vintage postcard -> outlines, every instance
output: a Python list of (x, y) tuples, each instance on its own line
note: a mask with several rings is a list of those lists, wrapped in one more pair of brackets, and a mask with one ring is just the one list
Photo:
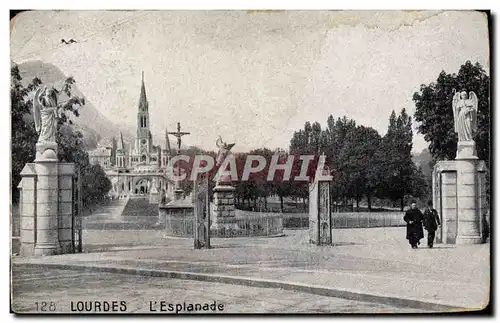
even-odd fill
[(17, 314), (154, 314), (361, 313), (376, 314), (490, 311), (490, 166), (490, 13), (486, 11), (422, 11), (164, 10), (108, 11), (36, 10), (11, 13), (10, 27), (11, 195), (11, 312)]

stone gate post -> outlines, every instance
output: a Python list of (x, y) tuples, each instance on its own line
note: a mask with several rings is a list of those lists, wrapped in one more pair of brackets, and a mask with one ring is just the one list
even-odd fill
[(73, 232), (73, 192), (75, 188), (73, 184), (73, 177), (75, 173), (75, 165), (71, 163), (59, 163), (57, 159), (57, 147), (43, 147), (37, 143), (37, 152), (35, 162), (26, 164), (21, 173), (22, 179), (19, 185), (21, 189), (20, 204), (21, 222), (20, 245), (20, 256), (41, 256), (75, 252), (72, 244)]
[(34, 165), (37, 177), (36, 198), (36, 238), (34, 251), (34, 255), (51, 255), (59, 253), (60, 249), (58, 238), (58, 218), (59, 196), (58, 169), (57, 154), (49, 155), (37, 155)]

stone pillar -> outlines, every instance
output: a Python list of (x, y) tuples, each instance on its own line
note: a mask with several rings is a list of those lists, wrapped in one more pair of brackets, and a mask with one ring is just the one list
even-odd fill
[(329, 171), (323, 170), (323, 175), (320, 177), (317, 171), (314, 182), (309, 185), (309, 242), (318, 245), (332, 245), (332, 237), (333, 221), (331, 215), (331, 210), (330, 189), (333, 178), (329, 173)]
[(74, 179), (75, 173), (74, 164), (70, 163), (59, 163), (58, 166), (59, 199), (58, 218), (58, 231), (59, 243), (61, 248), (60, 253), (73, 253), (73, 223), (72, 219), (73, 213), (73, 207), (74, 199), (73, 201)]
[(470, 159), (456, 159), (457, 175), (457, 207), (458, 223), (456, 243), (459, 244), (474, 244), (481, 243), (481, 217), (479, 203), (477, 173), (476, 167), (478, 160), (470, 158)]
[(37, 185), (35, 166), (33, 163), (27, 163), (21, 172), (22, 179), (18, 187), (20, 188), (20, 199), (19, 203), (20, 211), (20, 249), (19, 254), (22, 256), (31, 256), (33, 255), (36, 238), (36, 183)]
[(440, 195), (441, 205), (440, 209), (438, 209), (442, 219), (441, 221), (442, 231), (442, 243), (455, 244), (456, 242), (458, 224), (457, 209), (457, 175), (455, 171), (443, 171), (441, 174), (441, 190)]
[[(483, 232), (483, 215), (487, 212), (488, 208), (486, 200), (485, 172), (486, 168), (484, 161), (477, 160), (477, 157), (469, 155), (467, 158), (463, 156), (453, 161), (438, 161), (434, 170), (434, 181), (438, 182), (433, 191), (435, 207), (442, 219), (442, 234), (440, 242), (450, 244), (476, 244), (482, 242)], [(467, 146), (470, 152), (471, 147)]]
[(57, 151), (51, 147), (45, 147), (41, 144), (37, 144), (37, 150), (35, 162), (35, 169), (38, 180), (36, 190), (36, 239), (34, 251), (34, 255), (50, 255), (57, 254), (60, 249), (58, 235), (58, 214), (59, 194), (58, 171)]
[(216, 185), (213, 190), (214, 195), (213, 208), (213, 221), (210, 227), (211, 230), (219, 230), (223, 228), (225, 230), (238, 230), (238, 226), (235, 214), (235, 207), (234, 194), (235, 188), (229, 185)]
[[(441, 209), (441, 196), (437, 193), (439, 192), (441, 188), (440, 183), (440, 173), (438, 173), (435, 168), (432, 173), (432, 193), (433, 201), (432, 199), (433, 207), (434, 209), (439, 210)], [(440, 217), (441, 223), (441, 227), (437, 228), (435, 240), (436, 238), (436, 243), (443, 243), (443, 232), (442, 215), (438, 210), (438, 216)]]

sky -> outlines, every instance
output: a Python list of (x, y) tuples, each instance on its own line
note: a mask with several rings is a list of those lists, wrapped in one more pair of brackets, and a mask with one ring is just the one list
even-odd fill
[[(435, 81), (441, 70), (455, 74), (465, 61), (479, 62), (489, 71), (489, 48), (486, 16), (478, 12), (462, 11), (280, 11), (276, 12), (216, 11), (36, 11), (20, 14), (11, 25), (11, 59), (17, 63), (33, 60), (39, 60), (56, 65), (66, 74), (74, 77), (80, 90), (105, 117), (124, 127), (135, 127), (142, 71), (144, 71), (152, 131), (157, 144), (163, 144), (164, 127), (173, 132), (178, 121), (191, 135), (183, 137), (183, 143), (213, 150), (218, 134), (227, 142), (236, 142), (234, 151), (243, 151), (264, 146), (268, 148), (288, 148), (291, 135), (308, 121), (318, 121), (325, 127), (328, 115), (352, 118), (359, 124), (373, 127), (382, 134), (386, 133), (390, 111), (405, 108), (412, 115), (415, 109), (412, 97), (421, 85)], [(414, 152), (419, 152), (428, 146), (414, 125)], [(62, 39), (75, 38), (79, 43), (68, 45), (60, 44)]]

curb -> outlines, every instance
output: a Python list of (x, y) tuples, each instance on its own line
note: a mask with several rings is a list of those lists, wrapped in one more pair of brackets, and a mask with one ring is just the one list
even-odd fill
[(333, 297), (364, 302), (369, 302), (400, 307), (442, 312), (461, 311), (466, 311), (470, 309), (449, 305), (429, 302), (413, 299), (351, 291), (345, 289), (324, 287), (320, 286), (256, 278), (186, 272), (163, 270), (146, 269), (122, 267), (114, 267), (90, 265), (46, 264), (41, 263), (13, 263), (12, 266), (22, 266), (30, 268), (38, 268), (41, 266), (56, 269), (97, 272), (101, 272), (121, 274), (146, 276), (147, 277), (163, 277), (171, 279), (191, 280), (257, 287), (266, 288), (276, 288), (324, 296)]

